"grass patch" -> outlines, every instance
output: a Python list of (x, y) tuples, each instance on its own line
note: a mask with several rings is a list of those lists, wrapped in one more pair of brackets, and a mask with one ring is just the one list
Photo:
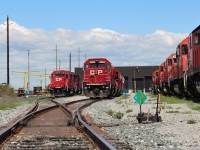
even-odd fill
[(166, 113), (178, 113), (180, 112), (176, 110), (172, 110), (170, 111), (166, 111)]
[(0, 110), (7, 110), (15, 108), (18, 106), (19, 106), (23, 103), (18, 101), (16, 102), (5, 102), (0, 104)]
[(114, 112), (113, 110), (109, 109), (106, 113), (111, 116), (113, 116)]
[(120, 119), (125, 115), (119, 111), (117, 112), (116, 112), (110, 109), (109, 109), (106, 113), (116, 119)]
[(161, 102), (164, 102), (170, 104), (185, 104), (190, 108), (193, 110), (200, 111), (200, 104), (197, 104), (190, 100), (179, 99), (175, 97), (171, 97), (163, 96), (161, 94)]
[(117, 104), (122, 104), (123, 103), (123, 99), (119, 99), (115, 101)]
[(191, 120), (187, 120), (187, 124), (196, 124), (196, 121), (193, 119), (189, 119)]
[(157, 100), (157, 95), (151, 94), (153, 93), (148, 93), (147, 95), (150, 99), (155, 100)]
[(125, 115), (119, 111), (119, 112), (114, 113), (113, 118), (120, 119)]
[(172, 97), (162, 96), (162, 94), (160, 99), (162, 103), (163, 102), (170, 104), (181, 104), (186, 102), (186, 100), (175, 98), (177, 97)]
[(131, 114), (127, 115), (127, 118), (132, 118), (137, 116), (134, 115), (129, 115)]
[(126, 113), (129, 113), (133, 111), (132, 109), (128, 109), (127, 111), (126, 109)]
[(200, 105), (198, 104), (190, 103), (192, 104), (188, 104), (191, 109), (194, 110), (200, 111)]

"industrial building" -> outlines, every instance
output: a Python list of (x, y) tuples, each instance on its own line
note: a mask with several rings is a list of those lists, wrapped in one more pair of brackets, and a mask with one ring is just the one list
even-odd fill
[[(149, 91), (149, 89), (151, 85), (152, 76), (152, 72), (157, 69), (158, 69), (158, 66), (125, 66), (121, 67), (114, 67), (121, 72), (125, 80), (124, 83), (124, 87), (125, 89), (130, 91), (133, 90), (133, 91), (142, 90)], [(75, 68), (75, 73), (83, 77), (83, 69), (81, 68)]]

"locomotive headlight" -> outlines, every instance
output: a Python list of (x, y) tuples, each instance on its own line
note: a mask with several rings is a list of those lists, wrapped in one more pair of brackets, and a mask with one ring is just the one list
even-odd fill
[(87, 89), (87, 87), (84, 87), (84, 89)]
[(106, 89), (109, 89), (109, 87), (106, 87)]

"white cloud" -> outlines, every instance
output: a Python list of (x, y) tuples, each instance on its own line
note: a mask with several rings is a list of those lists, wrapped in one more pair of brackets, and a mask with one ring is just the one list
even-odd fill
[[(58, 62), (59, 60), (61, 69), (69, 69), (69, 52), (72, 52), (72, 67), (77, 67), (78, 63), (78, 52), (79, 46), (81, 51), (81, 67), (85, 59), (84, 56), (91, 57), (105, 57), (111, 61), (114, 66), (145, 65), (158, 65), (166, 59), (171, 53), (175, 51), (177, 45), (181, 41), (188, 35), (186, 34), (174, 33), (161, 30), (157, 30), (153, 33), (144, 35), (132, 34), (123, 34), (111, 30), (99, 28), (92, 29), (88, 31), (78, 30), (80, 31), (74, 31), (60, 28), (49, 31), (42, 29), (29, 29), (14, 22), (10, 26), (10, 72), (15, 71), (27, 71), (27, 50), (30, 50), (30, 66), (31, 70), (36, 70), (40, 71), (40, 74), (44, 74), (45, 67), (47, 69), (47, 73), (50, 74), (55, 68), (55, 46), (58, 45)], [(0, 74), (1, 72), (0, 82), (6, 82), (6, 26), (2, 23), (0, 26), (0, 66)], [(11, 84), (16, 87), (23, 86), (23, 76), (11, 73)], [(30, 85), (35, 86), (39, 85), (39, 80), (36, 81), (36, 77), (30, 77), (34, 82)]]

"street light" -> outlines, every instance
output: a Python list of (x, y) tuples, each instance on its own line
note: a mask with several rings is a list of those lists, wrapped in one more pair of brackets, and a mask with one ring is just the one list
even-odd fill
[[(55, 48), (56, 56), (56, 71), (58, 69), (57, 65), (57, 61), (58, 57), (57, 59), (58, 55), (57, 57), (58, 53), (57, 55), (58, 48), (57, 50), (57, 43), (56, 46), (56, 50)], [(53, 49), (53, 51), (54, 51), (54, 50)]]

